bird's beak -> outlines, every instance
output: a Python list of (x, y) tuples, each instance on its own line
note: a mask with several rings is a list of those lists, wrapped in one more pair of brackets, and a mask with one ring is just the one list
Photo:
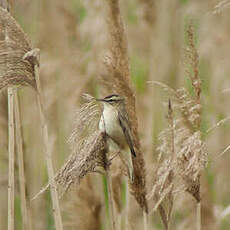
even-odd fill
[(96, 99), (96, 101), (99, 101), (104, 102), (106, 100), (102, 99)]

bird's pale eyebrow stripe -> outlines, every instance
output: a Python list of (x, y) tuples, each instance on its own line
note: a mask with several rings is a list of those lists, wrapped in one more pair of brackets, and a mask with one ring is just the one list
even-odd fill
[(115, 97), (115, 98), (119, 96), (115, 94), (111, 95), (108, 96), (104, 98), (107, 99), (111, 98), (111, 99)]

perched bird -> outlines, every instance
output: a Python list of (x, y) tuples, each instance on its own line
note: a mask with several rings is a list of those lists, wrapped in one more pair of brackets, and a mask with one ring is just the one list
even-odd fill
[(128, 168), (130, 179), (132, 183), (134, 180), (132, 156), (137, 157), (135, 152), (131, 134), (131, 129), (127, 113), (125, 107), (125, 100), (122, 96), (115, 94), (106, 97), (102, 99), (96, 99), (104, 104), (104, 108), (99, 124), (99, 129), (105, 131), (109, 138), (108, 145), (110, 151), (119, 151), (122, 159), (125, 163)]

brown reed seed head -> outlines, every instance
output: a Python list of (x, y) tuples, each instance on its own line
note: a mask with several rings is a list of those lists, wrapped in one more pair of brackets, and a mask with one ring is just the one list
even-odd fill
[[(149, 200), (152, 197), (155, 203), (153, 210), (154, 211), (158, 210), (163, 223), (167, 230), (173, 206), (174, 196), (173, 194), (175, 181), (174, 168), (174, 164), (176, 159), (175, 152), (175, 142), (174, 123), (173, 110), (171, 100), (169, 100), (168, 107), (168, 112), (167, 116), (168, 122), (168, 128), (160, 133), (159, 138), (161, 144), (158, 148), (159, 153), (158, 161), (158, 165), (154, 178), (154, 185), (152, 190), (148, 196)], [(163, 163), (162, 160), (163, 156), (164, 158)]]
[[(71, 154), (65, 163), (57, 173), (55, 177), (55, 180), (59, 186), (60, 185), (62, 191), (62, 195), (69, 189), (72, 184), (79, 185), (80, 181), (84, 177), (89, 173), (97, 172), (101, 172), (100, 169), (107, 170), (109, 169), (110, 163), (107, 158), (107, 146), (106, 133), (99, 130), (98, 125), (101, 114), (101, 108), (95, 98), (87, 94), (82, 96), (86, 101), (81, 107), (77, 113), (74, 125), (73, 131), (68, 141), (71, 149)], [(50, 184), (49, 183), (41, 189), (39, 193), (35, 195), (33, 199), (35, 199), (49, 188)]]
[(106, 143), (106, 134), (99, 131), (94, 132), (96, 133), (91, 134), (89, 138), (85, 142), (81, 150), (77, 153), (73, 153), (69, 158), (65, 164), (59, 171), (55, 178), (58, 184), (64, 186), (64, 192), (68, 190), (69, 187), (73, 184), (79, 184), (80, 180), (90, 172), (95, 172), (97, 167), (101, 167), (107, 170), (108, 164), (106, 154), (107, 150)]
[(1, 27), (0, 36), (0, 90), (1, 90), (9, 86), (22, 86), (29, 85), (36, 88), (34, 68), (33, 64), (27, 61), (23, 60), (23, 56), (29, 51), (31, 50), (31, 46), (29, 41), (26, 35), (20, 26), (14, 19), (7, 11), (0, 7), (0, 29)]
[(79, 152), (87, 137), (89, 136), (97, 130), (98, 130), (98, 127), (100, 119), (102, 113), (102, 109), (100, 105), (96, 100), (95, 98), (88, 94), (84, 94), (82, 97), (84, 101), (79, 110), (76, 112), (74, 122), (73, 130), (68, 141), (69, 144), (73, 152)]
[(100, 117), (100, 107), (96, 101), (92, 96), (88, 95), (83, 95), (87, 102), (83, 104), (77, 114), (75, 122), (75, 126), (70, 138), (69, 141), (72, 151), (72, 153), (67, 161), (63, 167), (59, 171), (56, 177), (57, 184), (64, 186), (64, 192), (69, 188), (71, 184), (78, 184), (82, 178), (89, 173), (94, 172), (99, 166), (107, 171), (109, 163), (107, 161), (106, 152), (107, 154), (106, 134), (98, 130), (98, 124)]
[(195, 98), (197, 101), (197, 103), (200, 103), (201, 83), (201, 81), (199, 75), (199, 55), (197, 50), (195, 46), (195, 41), (194, 24), (192, 20), (190, 20), (189, 23), (187, 31), (188, 45), (186, 49), (185, 50), (185, 59), (187, 62), (189, 69), (186, 71), (192, 82), (193, 89), (195, 94)]
[(110, 54), (106, 58), (104, 62), (106, 69), (106, 73), (102, 75), (102, 81), (104, 86), (109, 93), (116, 93), (125, 97), (126, 101), (126, 107), (129, 118), (131, 125), (132, 136), (137, 156), (136, 159), (133, 159), (134, 171), (134, 183), (130, 184), (131, 190), (141, 208), (146, 212), (148, 212), (146, 197), (146, 180), (145, 165), (143, 157), (143, 153), (141, 151), (139, 138), (138, 133), (138, 126), (136, 114), (135, 99), (134, 93), (131, 87), (129, 66), (127, 48), (127, 43), (123, 24), (122, 19), (120, 14), (119, 1), (117, 0), (110, 0), (106, 2), (107, 12), (106, 16), (108, 32), (109, 32), (110, 40), (109, 50)]
[[(191, 81), (194, 93), (194, 96), (189, 93), (185, 88), (182, 88), (175, 90), (162, 83), (157, 83), (169, 92), (170, 92), (177, 105), (174, 107), (177, 108), (181, 115), (174, 120), (173, 129), (175, 159), (173, 165), (173, 175), (179, 176), (181, 180), (181, 186), (183, 190), (189, 192), (199, 203), (200, 199), (200, 176), (202, 169), (206, 166), (207, 158), (207, 152), (205, 151), (205, 147), (201, 137), (200, 124), (201, 126), (201, 109), (202, 109), (200, 100), (201, 88), (201, 82), (198, 69), (199, 63), (199, 56), (195, 46), (193, 25), (191, 21), (187, 29), (188, 42), (188, 48), (185, 49), (187, 58), (186, 62), (189, 68), (188, 72)], [(172, 136), (169, 130), (166, 130), (159, 135), (162, 142), (161, 146), (159, 147), (160, 155), (170, 152), (170, 140)]]

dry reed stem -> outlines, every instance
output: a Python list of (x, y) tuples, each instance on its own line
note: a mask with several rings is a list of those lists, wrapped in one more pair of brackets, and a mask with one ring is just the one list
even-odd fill
[(196, 215), (197, 213), (196, 225), (197, 225), (196, 229), (199, 230), (203, 229), (202, 228), (201, 221), (201, 202), (197, 202), (196, 206), (197, 205)]
[[(14, 230), (14, 207), (15, 185), (14, 165), (15, 159), (15, 130), (14, 109), (14, 90), (11, 86), (8, 89), (8, 149), (9, 157), (8, 162), (9, 160), (8, 175), (8, 230)], [(5, 17), (2, 17), (2, 14), (7, 14), (7, 11), (9, 6), (8, 1), (1, 1), (2, 6), (6, 9), (0, 8), (1, 28), (2, 29), (1, 33), (3, 33), (3, 41), (0, 41), (2, 48), (2, 43), (4, 44), (6, 49), (8, 49), (9, 45), (9, 41), (10, 33), (9, 29), (5, 25), (7, 22), (4, 21)], [(7, 69), (8, 69), (10, 64), (5, 55), (1, 59), (1, 76), (2, 74), (2, 69), (6, 68)]]
[(130, 201), (129, 194), (128, 183), (128, 179), (125, 180), (126, 184), (126, 198), (125, 196), (126, 200), (124, 201), (126, 201), (125, 205), (125, 209), (122, 215), (124, 219), (124, 223), (125, 229), (128, 229), (129, 223), (129, 204), (130, 206), (129, 201), (130, 203), (129, 199)]
[(19, 100), (17, 90), (15, 90), (14, 93), (15, 106), (14, 110), (16, 129), (16, 142), (18, 159), (19, 177), (20, 194), (21, 204), (21, 208), (23, 224), (23, 229), (27, 230), (31, 230), (32, 228), (31, 218), (29, 206), (26, 194), (26, 182), (24, 164), (23, 148), (23, 144), (21, 126), (21, 121), (19, 105)]
[[(3, 12), (1, 8), (1, 12), (0, 17), (1, 25), (7, 34), (7, 38), (5, 42), (1, 42), (0, 57), (0, 65), (4, 65), (6, 61), (6, 67), (2, 66), (1, 70), (0, 90), (7, 86), (16, 85), (22, 85), (26, 82), (30, 81), (29, 77), (32, 72), (30, 73), (32, 65), (27, 63), (23, 63), (22, 57), (24, 54), (30, 47), (29, 43), (26, 39), (25, 35), (17, 23), (11, 16), (8, 12)], [(13, 99), (14, 107), (13, 116), (15, 120), (16, 138), (16, 143), (18, 155), (19, 177), (20, 191), (21, 201), (21, 205), (23, 224), (23, 228), (27, 230), (32, 228), (30, 220), (26, 197), (25, 184), (24, 162), (23, 157), (22, 143), (21, 126), (21, 122), (19, 112), (19, 107), (17, 89), (12, 90), (13, 95)], [(9, 4), (8, 6), (8, 10), (9, 12)], [(21, 35), (21, 40), (19, 39)]]
[(108, 190), (109, 205), (110, 215), (110, 220), (111, 228), (112, 230), (116, 230), (117, 228), (116, 229), (117, 224), (115, 223), (117, 223), (115, 217), (115, 211), (113, 196), (112, 181), (110, 173), (108, 169), (106, 171), (106, 175)]
[(226, 118), (222, 119), (215, 124), (206, 131), (208, 133), (212, 132), (214, 129), (218, 128), (222, 125), (229, 121), (230, 120), (230, 116), (227, 117), (224, 117)]
[(121, 15), (120, 13), (119, 2), (118, 0), (111, 0), (105, 1), (107, 8), (106, 21), (111, 43), (109, 49), (110, 53), (106, 59), (104, 63), (108, 73), (103, 74), (102, 78), (104, 86), (109, 92), (113, 93), (117, 93), (125, 97), (127, 104), (126, 102), (127, 113), (128, 113), (131, 125), (132, 136), (134, 141), (134, 145), (137, 155), (136, 160), (133, 159), (134, 171), (134, 183), (130, 185), (132, 192), (141, 208), (148, 212), (146, 196), (145, 162), (144, 164), (143, 154), (141, 151), (140, 141), (138, 135), (138, 126), (136, 114), (135, 98), (133, 90), (131, 87), (130, 72), (129, 68), (127, 44), (124, 27)]
[(144, 210), (143, 212), (143, 216), (144, 226), (144, 230), (148, 230), (148, 216), (146, 212)]
[(122, 211), (122, 199), (121, 195), (122, 183), (122, 170), (120, 169), (118, 164), (122, 164), (121, 163), (120, 161), (114, 161), (111, 167), (111, 172), (117, 172), (112, 174), (112, 179), (113, 191), (114, 199), (116, 207), (117, 213), (121, 215)]
[(57, 188), (55, 180), (55, 176), (53, 166), (52, 159), (52, 155), (48, 133), (48, 127), (46, 118), (44, 110), (44, 105), (42, 96), (42, 92), (40, 83), (39, 68), (39, 49), (33, 49), (24, 55), (23, 59), (26, 60), (34, 65), (35, 75), (36, 85), (37, 89), (36, 94), (37, 92), (37, 101), (39, 109), (39, 114), (40, 112), (42, 130), (44, 141), (44, 146), (45, 156), (48, 174), (50, 186), (53, 211), (55, 226), (56, 230), (62, 230), (63, 228), (61, 216), (61, 211), (60, 211), (58, 195)]
[[(0, 41), (0, 74), (1, 72), (0, 81), (0, 91), (8, 86), (9, 99), (13, 101), (8, 104), (14, 103), (17, 98), (13, 98), (17, 96), (17, 92), (13, 92), (13, 89), (10, 87), (26, 85), (30, 85), (36, 88), (35, 85), (34, 73), (33, 64), (23, 61), (22, 57), (25, 53), (31, 49), (30, 43), (27, 38), (25, 34), (19, 25), (10, 14), (10, 13), (0, 7), (0, 25), (1, 29), (0, 34), (5, 32), (5, 40)], [(22, 199), (22, 204), (23, 214), (28, 211), (24, 211), (27, 209), (25, 201), (25, 192), (23, 188), (23, 183), (24, 182), (20, 183), (20, 187)], [(10, 220), (13, 216), (13, 204), (11, 205), (9, 207), (9, 214), (8, 229), (14, 229), (13, 224), (14, 220)], [(21, 180), (22, 171), (20, 171), (24, 169), (21, 168), (22, 164), (19, 164), (19, 168), (20, 178)], [(14, 199), (13, 197), (12, 190), (9, 195), (9, 199)], [(9, 181), (9, 189), (11, 190), (12, 185), (13, 181)], [(9, 106), (9, 110), (13, 113), (16, 112), (10, 108), (14, 105)], [(11, 170), (14, 170), (14, 165), (8, 168)], [(27, 214), (23, 215), (23, 220), (29, 216), (25, 215)], [(8, 174), (12, 177), (13, 172)], [(12, 135), (12, 131), (9, 131), (10, 135)], [(11, 142), (13, 137), (9, 137)], [(9, 161), (14, 160), (9, 157)], [(19, 160), (21, 163), (21, 159), (19, 156)], [(20, 146), (18, 151), (21, 151)], [(28, 221), (25, 220), (24, 224)], [(13, 164), (11, 161), (9, 164)], [(14, 203), (14, 200), (10, 202)], [(5, 2), (5, 7), (7, 4)], [(10, 147), (11, 149), (15, 147)], [(11, 116), (9, 113), (9, 117)]]
[(8, 148), (9, 156), (9, 167), (8, 172), (9, 170), (8, 181), (8, 230), (14, 230), (14, 204), (15, 186), (14, 181), (15, 181), (14, 176), (14, 172), (15, 152), (15, 133), (14, 126), (15, 128), (14, 117), (14, 96), (13, 98), (14, 93), (14, 89), (10, 87), (8, 89), (8, 133), (9, 131), (8, 138), (9, 144)]
[(52, 158), (51, 148), (49, 144), (48, 128), (44, 112), (44, 107), (43, 102), (41, 96), (41, 92), (39, 75), (38, 70), (35, 69), (36, 73), (37, 93), (37, 100), (40, 114), (41, 118), (43, 137), (44, 137), (45, 151), (45, 155), (49, 180), (50, 186), (52, 203), (53, 207), (53, 211), (55, 223), (55, 227), (57, 230), (61, 230), (63, 229), (61, 215), (61, 211), (60, 211), (58, 195), (57, 190), (56, 183), (54, 179), (54, 171), (53, 167)]

